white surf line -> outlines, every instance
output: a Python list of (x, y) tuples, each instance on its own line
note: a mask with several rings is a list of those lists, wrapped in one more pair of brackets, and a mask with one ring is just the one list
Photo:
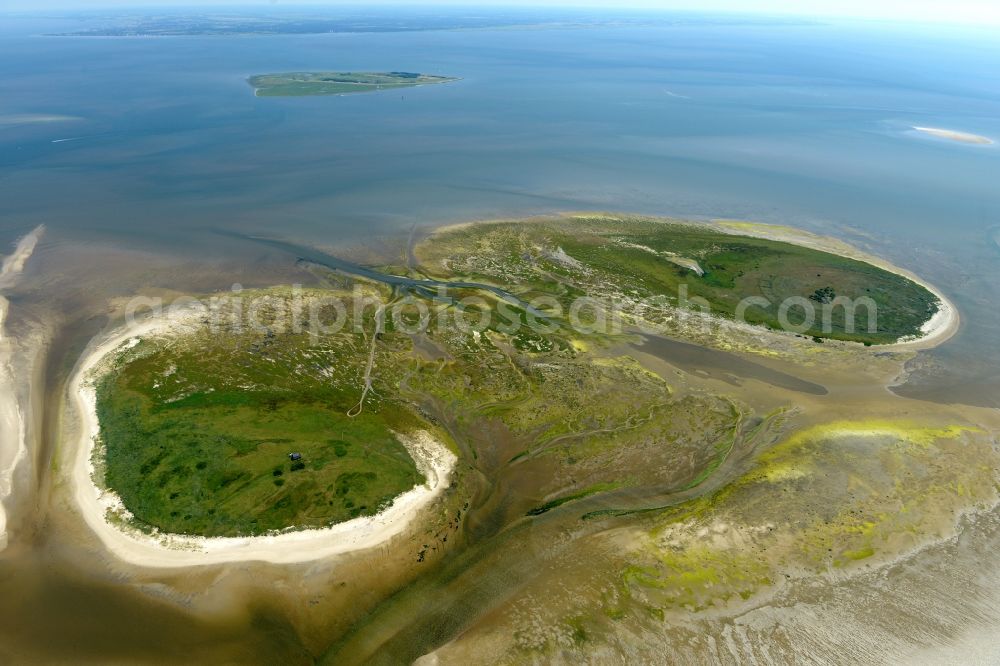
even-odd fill
[(12, 254), (4, 258), (0, 267), (0, 551), (7, 546), (7, 518), (4, 503), (11, 494), (14, 471), (27, 454), (26, 425), (18, 395), (18, 382), (13, 363), (17, 342), (6, 335), (5, 327), (10, 302), (2, 295), (2, 291), (13, 287), (44, 231), (44, 226), (40, 225), (20, 240)]
[(427, 431), (394, 434), (407, 449), (426, 482), (396, 497), (392, 505), (377, 515), (357, 518), (325, 528), (294, 531), (251, 537), (202, 537), (164, 533), (146, 533), (127, 524), (129, 514), (116, 493), (98, 487), (94, 480), (93, 456), (99, 428), (96, 406), (95, 382), (105, 364), (118, 352), (143, 338), (192, 330), (205, 314), (201, 308), (191, 308), (185, 312), (148, 319), (118, 329), (91, 344), (74, 371), (68, 387), (68, 400), (79, 418), (78, 431), (68, 434), (76, 444), (71, 467), (71, 482), (74, 500), (86, 523), (112, 555), (119, 559), (139, 566), (165, 568), (248, 561), (264, 561), (274, 563), (294, 563), (311, 561), (375, 547), (404, 532), (420, 512), (431, 504), (448, 487), (457, 457)]

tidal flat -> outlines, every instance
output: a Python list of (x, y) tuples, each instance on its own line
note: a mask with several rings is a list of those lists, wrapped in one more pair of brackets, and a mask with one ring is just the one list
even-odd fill
[[(697, 411), (707, 435), (712, 429), (712, 410), (671, 404), (669, 388), (653, 383), (627, 356), (597, 356), (582, 351), (628, 335), (618, 323), (619, 331), (572, 320), (575, 305), (600, 291), (606, 302), (620, 304), (629, 324), (688, 314), (679, 299), (699, 298), (719, 313), (701, 316), (731, 320), (743, 299), (754, 299), (756, 311), (735, 324), (775, 331), (779, 323), (765, 313), (789, 297), (831, 305), (837, 294), (874, 296), (862, 322), (846, 321), (846, 307), (836, 322), (830, 309), (830, 331), (803, 329), (817, 343), (827, 334), (831, 339), (893, 343), (916, 335), (938, 307), (933, 294), (905, 277), (852, 259), (770, 240), (730, 235), (688, 223), (643, 218), (569, 216), (528, 222), (492, 223), (434, 234), (414, 252), (446, 284), (462, 293), (485, 292), (472, 307), (443, 294), (410, 305), (435, 306), (437, 326), (421, 332), (436, 343), (451, 362), (444, 364), (414, 360), (416, 346), (406, 334), (407, 327), (422, 322), (404, 313), (402, 300), (430, 292), (427, 281), (366, 284), (368, 292), (248, 293), (255, 319), (271, 316), (273, 323), (252, 327), (241, 309), (235, 313), (205, 312), (207, 325), (176, 340), (135, 338), (94, 381), (101, 442), (96, 463), (105, 486), (117, 494), (132, 521), (166, 533), (206, 536), (255, 536), (291, 528), (320, 528), (363, 515), (376, 515), (421, 479), (395, 432), (434, 427), (399, 393), (401, 386), (419, 397), (482, 413), (475, 397), (492, 405), (489, 414), (534, 440), (510, 460), (516, 464), (543, 457), (571, 459), (580, 479), (571, 496), (551, 499), (534, 513), (569, 501), (643, 482), (646, 475), (620, 472), (633, 465), (612, 463), (638, 434), (654, 442), (678, 439), (669, 428), (685, 410)], [(293, 310), (292, 297), (323, 304), (353, 299), (378, 305), (367, 326), (357, 308), (335, 333), (319, 337), (315, 331), (290, 331), (281, 317)], [(700, 484), (720, 462), (712, 458), (725, 444), (706, 447), (708, 458), (691, 464), (689, 485)], [(684, 478), (682, 459), (704, 458), (697, 445), (688, 453), (674, 451), (663, 459), (664, 470)], [(491, 376), (471, 377), (473, 356), (487, 358), (499, 352), (507, 363), (491, 363)], [(722, 431), (738, 427), (742, 408), (721, 403)], [(826, 389), (785, 376), (784, 386), (822, 394)], [(313, 321), (342, 314), (329, 304), (311, 311)], [(443, 324), (442, 310), (458, 313), (453, 330)], [(545, 314), (526, 305), (531, 298), (551, 305)], [(507, 321), (494, 321), (498, 304), (508, 305)], [(483, 323), (477, 330), (468, 327), (469, 310)], [(553, 354), (552, 362), (532, 362), (533, 354)], [(722, 363), (737, 374), (753, 365)], [(758, 365), (756, 376), (783, 377)], [(866, 336), (845, 327), (855, 323), (867, 328)], [(385, 322), (385, 305), (399, 305)], [(524, 370), (506, 376), (504, 365)], [(501, 299), (526, 304), (521, 311)]]
[[(636, 330), (650, 311), (636, 308), (635, 281), (613, 262), (621, 240), (674, 253), (702, 267), (701, 273), (670, 259), (644, 267), (649, 285), (696, 284), (727, 264), (714, 259), (751, 239), (675, 220), (589, 215), (445, 228), (414, 245), (412, 265), (381, 264), (364, 277), (323, 265), (321, 252), (298, 264), (312, 284), (296, 294), (283, 287), (249, 290), (246, 298), (263, 300), (264, 328), (213, 328), (207, 315), (168, 335), (123, 336), (96, 381), (99, 415), (131, 403), (128, 429), (102, 429), (100, 458), (121, 442), (142, 453), (125, 465), (159, 465), (167, 483), (133, 484), (106, 459), (94, 481), (119, 494), (132, 524), (152, 528), (159, 566), (184, 567), (199, 555), (198, 541), (171, 546), (165, 535), (217, 535), (221, 527), (252, 542), (282, 529), (312, 531), (387, 503), (360, 498), (406, 492), (416, 462), (393, 434), (427, 430), (458, 456), (444, 491), (406, 518), (403, 529), (374, 547), (394, 573), (374, 586), (362, 563), (372, 547), (331, 557), (316, 549), (317, 584), (356, 575), (319, 605), (341, 614), (333, 625), (303, 614), (298, 628), (313, 653), (338, 663), (426, 658), (458, 664), (474, 655), (489, 662), (569, 658), (623, 647), (623, 635), (642, 635), (644, 644), (667, 649), (693, 623), (710, 632), (723, 630), (733, 618), (774, 603), (831, 576), (846, 582), (940, 543), (996, 500), (995, 420), (982, 409), (927, 407), (884, 391), (915, 351), (884, 336), (879, 344), (783, 332), (718, 315), (707, 329), (685, 318), (668, 332), (679, 342), (745, 359), (724, 374), (700, 357), (651, 347)], [(503, 326), (529, 317), (512, 304), (541, 294), (556, 302), (597, 288), (625, 303), (621, 331), (582, 327), (550, 311), (543, 331)], [(299, 298), (304, 303), (356, 296), (359, 288), (370, 304), (338, 331), (315, 339), (280, 328), (277, 316)], [(900, 338), (915, 334), (933, 315), (934, 291), (885, 268), (875, 275), (925, 300), (922, 319), (897, 309)], [(126, 434), (171, 427), (173, 445), (191, 456), (187, 487), (174, 488), (170, 469), (185, 462), (164, 454), (164, 441)], [(232, 507), (246, 500), (277, 522), (253, 528), (250, 514), (205, 520), (222, 492)], [(582, 227), (609, 230), (611, 249), (601, 255), (601, 238), (566, 243), (562, 226), (583, 218)], [(435, 325), (446, 312), (472, 320), (505, 307), (508, 315), (479, 330)], [(449, 298), (429, 298), (407, 288), (438, 280), (461, 284)], [(277, 419), (296, 441), (275, 443), (264, 430)], [(432, 324), (418, 334), (414, 303), (423, 301)], [(741, 289), (737, 279), (703, 292), (725, 304), (724, 288)], [(245, 438), (213, 431), (234, 418)], [(288, 603), (313, 588), (307, 583), (279, 595)], [(810, 249), (823, 277), (834, 259)], [(344, 456), (326, 435), (339, 428), (360, 432), (338, 436)], [(303, 468), (290, 470), (289, 448), (303, 454)], [(820, 288), (814, 278), (798, 283), (806, 298)], [(377, 314), (406, 301), (397, 318)], [(772, 241), (765, 252), (797, 252)], [(689, 245), (665, 247), (672, 233)], [(350, 421), (359, 400), (363, 420)], [(643, 654), (630, 640), (626, 654)], [(657, 314), (678, 310), (669, 302)]]
[[(40, 223), (48, 229), (16, 280), (0, 288), (8, 301), (0, 356), (9, 363), (24, 431), (0, 439), (0, 468), (17, 459), (5, 508), (8, 546), (0, 552), (0, 661), (7, 663), (232, 663), (401, 662), (427, 655), (426, 662), (927, 663), (996, 662), (1000, 610), (1000, 511), (973, 497), (983, 486), (932, 466), (916, 445), (893, 446), (879, 423), (943, 433), (927, 452), (987, 478), (999, 424), (996, 212), (1000, 207), (995, 146), (963, 145), (916, 132), (913, 125), (1000, 136), (995, 86), (998, 41), (984, 29), (939, 36), (869, 24), (731, 25), (700, 16), (666, 26), (603, 25), (583, 31), (550, 25), (497, 29), (494, 16), (454, 31), (372, 32), (368, 7), (364, 23), (312, 26), (335, 34), (271, 34), (300, 28), (225, 19), (193, 20), (155, 13), (114, 26), (85, 17), (4, 16), (0, 63), (11, 106), (0, 120), (1, 255)], [(214, 232), (274, 236), (369, 267), (419, 279), (409, 246), (442, 223), (616, 209), (710, 221), (722, 217), (793, 226), (839, 240), (911, 271), (934, 294), (952, 299), (951, 325), (908, 345), (820, 342), (722, 322), (713, 330), (679, 321), (667, 349), (634, 332), (578, 349), (647, 370), (691, 409), (711, 412), (711, 430), (670, 426), (679, 451), (696, 449), (719, 464), (703, 482), (685, 491), (667, 437), (623, 453), (642, 485), (548, 473), (549, 452), (530, 453), (533, 440), (473, 411), (448, 428), (448, 403), (439, 427), (456, 445), (448, 487), (413, 487), (429, 503), (389, 540), (338, 533), (330, 541), (368, 548), (317, 553), (306, 529), (249, 540), (236, 562), (231, 551), (142, 549), (138, 561), (120, 556), (78, 509), (72, 485), (80, 424), (69, 384), (80, 360), (126, 321), (125, 305), (133, 296), (210, 299), (240, 284), (246, 292), (299, 283), (325, 291), (345, 277), (296, 260), (298, 252)], [(462, 76), (461, 84), (343, 97), (256, 98), (246, 80), (252, 73), (312, 70), (429, 72)], [(823, 537), (820, 503), (877, 525), (870, 531), (802, 545), (811, 558), (794, 567), (798, 529)], [(783, 450), (784, 461), (761, 461), (773, 482), (753, 478), (727, 498), (719, 490), (754, 470), (755, 461), (800, 431), (817, 443)], [(452, 352), (431, 335), (412, 339), (420, 361), (448, 364)], [(947, 506), (964, 505), (951, 516), (924, 511), (919, 495), (936, 482)], [(96, 30), (105, 34), (158, 35), (164, 38), (43, 38)], [(834, 561), (840, 540), (857, 559), (823, 569), (825, 547)], [(729, 539), (747, 539), (754, 562), (738, 561)], [(842, 448), (850, 474), (824, 476)], [(743, 413), (740, 438), (719, 437), (736, 419), (732, 403)], [(786, 516), (767, 515), (762, 502), (777, 493)], [(901, 499), (899, 521), (884, 521), (888, 497)], [(729, 221), (739, 236), (766, 232), (763, 226)], [(705, 496), (709, 511), (682, 515)], [(406, 14), (402, 28), (430, 20)], [(549, 350), (525, 357), (547, 364)], [(839, 423), (836, 435), (814, 427)]]

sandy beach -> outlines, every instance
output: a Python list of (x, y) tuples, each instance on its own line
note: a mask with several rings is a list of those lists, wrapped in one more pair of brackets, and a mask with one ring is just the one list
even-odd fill
[(916, 126), (912, 126), (912, 129), (918, 132), (935, 137), (957, 142), (978, 145), (991, 145), (995, 143), (993, 140), (987, 137), (970, 133), (940, 128)]
[(911, 272), (873, 255), (866, 253), (842, 241), (786, 226), (727, 220), (714, 220), (710, 223), (714, 228), (727, 233), (750, 236), (800, 245), (858, 260), (904, 277), (922, 286), (932, 293), (938, 301), (938, 310), (921, 328), (921, 335), (902, 339), (893, 344), (877, 345), (878, 350), (910, 349), (914, 350), (929, 349), (938, 346), (954, 336), (960, 328), (960, 316), (957, 308), (940, 290)]
[(14, 358), (17, 341), (7, 336), (5, 327), (9, 304), (2, 292), (14, 286), (44, 231), (44, 226), (39, 226), (20, 240), (13, 253), (4, 258), (0, 267), (0, 550), (6, 547), (7, 541), (6, 529), (7, 519), (4, 503), (12, 491), (12, 480), (14, 471), (26, 454), (26, 424), (23, 417), (24, 409), (22, 403), (24, 384), (19, 385), (14, 366)]
[(99, 431), (94, 380), (100, 374), (102, 365), (118, 351), (144, 337), (177, 334), (196, 326), (203, 313), (201, 309), (191, 309), (140, 321), (118, 329), (92, 343), (78, 364), (69, 383), (68, 398), (78, 418), (75, 432), (69, 435), (76, 444), (71, 472), (74, 499), (83, 518), (111, 554), (124, 561), (147, 567), (176, 567), (242, 561), (265, 561), (275, 563), (305, 562), (374, 547), (406, 531), (416, 516), (447, 488), (457, 457), (427, 431), (396, 434), (428, 481), (397, 497), (390, 508), (374, 516), (358, 518), (323, 529), (292, 531), (268, 536), (213, 538), (161, 533), (149, 534), (121, 523), (128, 515), (116, 493), (99, 488), (95, 483), (92, 456)]

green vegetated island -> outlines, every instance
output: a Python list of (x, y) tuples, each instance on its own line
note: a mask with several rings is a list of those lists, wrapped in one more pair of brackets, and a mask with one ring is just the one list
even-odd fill
[(98, 414), (106, 450), (106, 483), (120, 493), (128, 509), (142, 522), (168, 532), (214, 536), (259, 534), (292, 526), (319, 527), (378, 512), (400, 494), (424, 481), (404, 447), (397, 440), (391, 430), (412, 428), (416, 419), (390, 403), (350, 418), (345, 415), (357, 402), (365, 353), (361, 341), (332, 340), (313, 347), (308, 336), (263, 336), (207, 332), (179, 339), (145, 342), (130, 354), (128, 361), (106, 375), (99, 386)]
[(458, 78), (407, 72), (368, 73), (364, 72), (292, 72), (256, 75), (249, 78), (248, 82), (254, 89), (255, 95), (264, 97), (279, 96), (306, 96), (339, 95), (363, 93), (453, 82)]
[[(717, 317), (733, 318), (743, 298), (762, 298), (742, 311), (744, 321), (777, 330), (782, 328), (778, 311), (786, 299), (806, 300), (815, 312), (814, 325), (802, 332), (811, 337), (885, 345), (921, 333), (921, 326), (939, 309), (938, 299), (929, 290), (907, 278), (865, 262), (792, 243), (722, 232), (710, 226), (647, 218), (611, 219), (601, 216), (573, 216), (546, 220), (485, 223), (461, 226), (438, 235), (422, 248), (424, 264), (431, 275), (518, 286), (525, 297), (542, 294), (556, 297), (568, 309), (575, 297), (585, 295), (621, 303), (626, 308), (662, 302), (663, 308), (646, 309), (653, 314), (669, 314), (685, 292), (688, 300), (703, 299)], [(867, 297), (877, 305), (874, 314), (862, 306), (855, 309), (853, 326), (847, 321), (845, 308), (829, 307), (830, 331), (823, 331), (822, 310), (840, 297), (858, 301)], [(806, 321), (804, 308), (792, 304), (787, 313), (790, 324), (798, 325)], [(868, 322), (871, 314), (876, 315), (873, 328)]]
[[(723, 396), (703, 393), (675, 394), (665, 381), (630, 357), (601, 352), (629, 335), (577, 329), (563, 315), (551, 314), (544, 331), (510, 324), (529, 322), (523, 302), (543, 295), (567, 306), (583, 294), (621, 301), (627, 323), (659, 316), (641, 305), (662, 296), (664, 313), (675, 307), (678, 286), (709, 302), (724, 319), (744, 296), (760, 296), (773, 303), (791, 295), (822, 301), (833, 295), (870, 296), (879, 306), (878, 329), (870, 334), (835, 329), (829, 337), (878, 345), (917, 333), (936, 308), (933, 294), (908, 279), (866, 263), (791, 244), (723, 233), (711, 228), (644, 218), (573, 216), (530, 221), (484, 223), (441, 230), (414, 248), (420, 268), (383, 267), (384, 272), (411, 279), (388, 284), (310, 263), (318, 285), (297, 297), (307, 299), (350, 298), (359, 285), (370, 299), (389, 305), (405, 298), (422, 299), (432, 314), (428, 331), (418, 336), (399, 327), (415, 325), (417, 314), (403, 307), (403, 318), (377, 324), (373, 306), (357, 316), (348, 308), (344, 327), (318, 338), (277, 325), (265, 331), (235, 325), (146, 339), (121, 353), (97, 384), (102, 482), (119, 495), (138, 525), (169, 532), (210, 536), (254, 535), (287, 528), (319, 527), (375, 513), (424, 479), (395, 434), (423, 428), (458, 447), (460, 459), (471, 461), (484, 454), (518, 468), (517, 484), (532, 480), (520, 515), (541, 516), (592, 497), (651, 487), (666, 492), (697, 488), (737, 449), (772, 435), (781, 425), (781, 414), (752, 417), (747, 408)], [(452, 297), (477, 296), (482, 303), (459, 310), (453, 301), (426, 298), (412, 286), (434, 284), (434, 280), (458, 282), (449, 292)], [(442, 311), (476, 320), (480, 314), (500, 312), (483, 332), (438, 325)], [(267, 298), (276, 312), (287, 311), (295, 297), (288, 289), (243, 293), (245, 298)], [(747, 316), (765, 326), (774, 325), (772, 309), (760, 307)], [(335, 306), (325, 305), (317, 312), (324, 323), (339, 317)], [(362, 395), (371, 358), (371, 391)], [(267, 322), (267, 307), (256, 315)]]

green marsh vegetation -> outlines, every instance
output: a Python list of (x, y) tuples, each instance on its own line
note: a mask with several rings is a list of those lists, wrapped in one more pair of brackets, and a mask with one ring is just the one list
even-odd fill
[[(718, 395), (675, 395), (665, 381), (628, 356), (609, 358), (598, 353), (631, 337), (573, 328), (564, 316), (555, 317), (543, 331), (524, 327), (511, 332), (495, 316), (483, 330), (435, 325), (437, 312), (456, 309), (453, 303), (426, 300), (432, 327), (415, 338), (400, 326), (414, 324), (414, 314), (386, 318), (377, 335), (372, 310), (333, 333), (316, 338), (305, 332), (207, 330), (172, 338), (145, 340), (119, 360), (97, 386), (105, 484), (116, 491), (139, 523), (171, 532), (212, 536), (254, 535), (289, 528), (320, 527), (377, 512), (424, 479), (395, 434), (447, 422), (466, 458), (474, 462), (481, 456), (531, 482), (518, 515), (550, 514), (568, 505), (649, 485), (678, 492), (696, 488), (715, 476), (741, 435), (746, 408)], [(443, 231), (416, 247), (422, 270), (437, 277), (483, 282), (511, 290), (524, 300), (543, 295), (567, 305), (584, 294), (639, 298), (670, 294), (682, 286), (723, 315), (731, 315), (741, 298), (760, 295), (772, 302), (794, 295), (820, 303), (840, 295), (867, 295), (879, 304), (879, 330), (872, 334), (829, 336), (872, 343), (888, 342), (917, 331), (934, 305), (933, 296), (918, 284), (864, 263), (784, 243), (727, 235), (705, 228), (639, 218), (581, 217), (489, 224)], [(465, 309), (471, 319), (500, 305), (496, 294), (466, 286), (451, 296), (478, 295), (481, 304)], [(361, 281), (384, 304), (398, 302), (400, 293)], [(371, 366), (371, 389), (358, 416), (354, 415)], [(747, 317), (771, 326), (767, 308)], [(263, 293), (280, 301), (290, 296), (278, 288)], [(527, 313), (511, 305), (509, 314), (523, 323)]]
[[(529, 339), (491, 327), (481, 332), (431, 328), (425, 335), (441, 352), (429, 359), (390, 316), (378, 337), (369, 309), (358, 332), (350, 323), (337, 333), (313, 341), (307, 333), (209, 331), (144, 341), (129, 350), (99, 382), (98, 397), (105, 485), (116, 491), (139, 523), (170, 532), (216, 536), (259, 534), (291, 527), (319, 527), (375, 512), (423, 479), (393, 433), (433, 428), (440, 419), (453, 419), (452, 430), (472, 445), (469, 455), (500, 452), (501, 442), (482, 440), (481, 423), (493, 423), (518, 444), (501, 456), (506, 461), (522, 451), (513, 473), (540, 481), (525, 499), (524, 513), (550, 498), (569, 496), (556, 504), (649, 482), (687, 485), (715, 458), (716, 440), (728, 439), (735, 413), (729, 402), (690, 398), (675, 399), (665, 382), (630, 358), (597, 358), (579, 349), (580, 339), (564, 322), (545, 333), (533, 332)], [(359, 401), (369, 358), (373, 358), (372, 389), (359, 416), (348, 417)], [(593, 334), (583, 346), (601, 347), (603, 337)], [(288, 460), (289, 453), (301, 453), (301, 461)]]
[[(787, 320), (794, 326), (805, 323), (804, 302), (814, 309), (814, 321), (801, 335), (879, 345), (916, 335), (937, 309), (937, 299), (929, 290), (902, 276), (861, 261), (789, 243), (724, 233), (707, 226), (648, 218), (583, 215), (525, 221), (504, 222), (465, 226), (442, 232), (421, 247), (423, 262), (433, 270), (443, 265), (469, 279), (522, 285), (522, 297), (540, 294), (555, 295), (566, 307), (580, 294), (634, 302), (666, 299), (666, 305), (677, 306), (685, 296), (691, 304), (706, 303), (714, 314), (733, 319), (743, 298), (765, 299), (748, 306), (741, 315), (746, 322), (780, 330), (779, 307), (788, 301)], [(875, 305), (874, 327), (870, 327), (871, 310), (862, 304), (853, 309), (855, 317), (852, 327), (845, 308), (836, 304), (841, 297), (858, 302), (869, 298)], [(829, 326), (824, 330), (824, 312), (828, 312)]]
[(213, 333), (205, 330), (193, 336), (140, 342), (97, 386), (106, 484), (117, 492), (138, 522), (170, 532), (215, 536), (255, 535), (291, 527), (321, 527), (379, 511), (401, 493), (425, 481), (405, 449), (392, 433), (422, 426), (419, 420), (400, 404), (374, 396), (361, 414), (352, 418), (345, 415), (357, 401), (367, 348), (363, 335), (350, 332), (313, 344), (307, 335), (264, 333)]
[[(422, 611), (429, 591), (459, 607), (491, 608), (489, 620), (447, 630), (465, 652), (441, 653), (445, 659), (484, 648), (513, 663), (594, 654), (593, 646), (620, 645), (622, 635), (655, 641), (684, 623), (748, 609), (773, 592), (835, 572), (849, 576), (911, 551), (924, 540), (947, 535), (959, 510), (995, 499), (995, 459), (990, 434), (938, 416), (923, 422), (865, 419), (843, 422), (837, 396), (814, 395), (802, 403), (787, 388), (734, 385), (733, 391), (620, 353), (628, 337), (584, 332), (555, 315), (556, 331), (509, 335), (492, 327), (475, 336), (455, 331), (433, 331), (437, 361), (414, 365), (405, 386), (446, 406), (466, 460), (480, 469), (496, 491), (468, 512), (476, 522), (461, 557), (396, 596), (329, 655), (333, 663), (370, 644), (407, 662), (440, 646), (441, 615), (420, 613), (401, 631), (393, 613), (407, 603)], [(638, 301), (677, 294), (679, 286), (710, 302), (717, 314), (731, 316), (741, 298), (757, 295), (775, 303), (791, 295), (821, 307), (841, 296), (868, 296), (878, 303), (881, 327), (864, 342), (881, 345), (918, 332), (936, 305), (932, 293), (907, 279), (860, 262), (788, 244), (725, 234), (706, 226), (587, 215), (564, 218), (493, 223), (444, 229), (416, 247), (417, 275), (495, 285), (525, 300), (548, 295), (567, 310), (580, 295)], [(891, 356), (847, 345), (819, 345), (785, 336), (789, 363), (829, 363), (834, 353), (851, 367)], [(761, 336), (763, 353), (778, 336)], [(484, 590), (503, 589), (500, 600)], [(887, 396), (888, 411), (901, 406)]]
[(964, 506), (993, 501), (997, 491), (991, 468), (996, 459), (988, 434), (974, 427), (955, 424), (943, 426), (902, 420), (834, 421), (795, 432), (757, 457), (747, 474), (704, 496), (637, 516), (645, 522), (646, 537), (631, 557), (632, 563), (622, 569), (623, 595), (662, 611), (672, 607), (694, 610), (725, 604), (732, 598), (745, 598), (789, 573), (822, 574), (833, 569), (861, 566), (871, 557), (897, 555), (923, 536), (944, 533)]

